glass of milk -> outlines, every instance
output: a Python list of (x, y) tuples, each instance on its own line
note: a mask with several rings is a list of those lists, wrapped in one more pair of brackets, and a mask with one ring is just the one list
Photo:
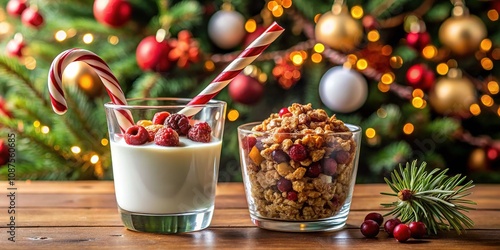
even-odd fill
[(190, 118), (191, 125), (201, 122), (207, 122), (212, 129), (210, 142), (199, 142), (193, 141), (184, 136), (179, 136), (179, 146), (157, 146), (154, 141), (139, 145), (129, 145), (125, 142), (123, 133), (116, 115), (120, 111), (127, 110), (131, 112), (135, 122), (142, 120), (151, 120), (156, 113), (166, 111), (173, 115), (186, 108), (191, 99), (169, 98), (152, 98), (150, 99), (129, 99), (127, 105), (105, 104), (110, 142), (114, 182), (117, 204), (122, 221), (126, 228), (135, 231), (157, 233), (180, 233), (201, 230), (208, 227), (212, 219), (225, 118), (226, 102), (212, 100), (205, 104), (188, 107), (199, 109), (197, 113)]

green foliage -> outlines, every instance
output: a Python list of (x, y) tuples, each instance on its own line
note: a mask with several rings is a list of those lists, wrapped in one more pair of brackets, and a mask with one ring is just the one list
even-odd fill
[(398, 218), (404, 223), (415, 221), (422, 221), (427, 227), (430, 232), (437, 234), (439, 230), (448, 230), (453, 229), (460, 235), (464, 229), (473, 228), (474, 222), (463, 213), (475, 209), (469, 206), (477, 204), (472, 201), (464, 198), (469, 196), (474, 185), (472, 180), (465, 183), (466, 177), (459, 174), (454, 176), (446, 176), (447, 169), (443, 170), (435, 169), (429, 172), (426, 171), (426, 163), (422, 162), (418, 168), (416, 160), (411, 163), (407, 162), (405, 168), (400, 164), (399, 169), (399, 173), (396, 168), (391, 174), (391, 179), (385, 178), (385, 181), (394, 193), (380, 193), (384, 195), (399, 197), (394, 203), (380, 204), (386, 208), (391, 208), (392, 210), (383, 216), (393, 215)]

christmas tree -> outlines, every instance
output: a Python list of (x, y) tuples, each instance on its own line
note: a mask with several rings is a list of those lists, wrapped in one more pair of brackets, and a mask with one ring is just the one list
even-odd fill
[(215, 97), (228, 103), (228, 108), (219, 179), (223, 181), (241, 181), (236, 128), (243, 123), (261, 120), (294, 102), (310, 103), (317, 108), (322, 108), (346, 122), (360, 125), (364, 131), (358, 178), (359, 182), (378, 182), (398, 164), (416, 159), (427, 162), (429, 166), (450, 169), (450, 173), (464, 173), (478, 181), (491, 182), (500, 181), (499, 157), (500, 149), (500, 118), (498, 71), (494, 70), (500, 58), (500, 33), (497, 28), (500, 9), (500, 1), (425, 0), (421, 1), (395, 0), (316, 0), (271, 0), (261, 1), (239, 0), (198, 1), (162, 0), (112, 0), (48, 1), (2, 0), (0, 6), (0, 40), (3, 51), (0, 56), (0, 161), (2, 178), (7, 178), (11, 147), (15, 149), (16, 176), (20, 179), (112, 179), (111, 164), (103, 104), (109, 99), (99, 78), (86, 63), (73, 63), (64, 71), (63, 80), (69, 106), (68, 113), (61, 117), (52, 112), (47, 87), (47, 74), (52, 60), (63, 50), (76, 47), (92, 51), (108, 63), (128, 98), (149, 97), (194, 97), (229, 63), (274, 20), (287, 30), (260, 56)]

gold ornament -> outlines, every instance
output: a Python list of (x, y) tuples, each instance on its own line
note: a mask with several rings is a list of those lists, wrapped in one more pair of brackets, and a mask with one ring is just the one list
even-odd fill
[(89, 66), (83, 62), (72, 62), (64, 71), (62, 77), (62, 82), (70, 86), (77, 86), (81, 90), (89, 97), (93, 98), (101, 96), (104, 92), (104, 86), (102, 82), (96, 72)]
[(456, 69), (450, 69), (450, 72), (447, 77), (444, 77), (437, 80), (434, 87), (429, 94), (429, 101), (434, 110), (439, 113), (445, 115), (459, 115), (464, 117), (469, 115), (469, 108), (476, 100), (476, 90), (472, 82), (466, 78), (462, 78), (460, 71)]
[(487, 31), (484, 23), (476, 16), (467, 14), (465, 7), (455, 7), (454, 12), (459, 14), (451, 17), (444, 21), (439, 30), (439, 39), (441, 43), (449, 48), (454, 53), (458, 55), (466, 55), (477, 51), (482, 40), (487, 37)]
[(485, 150), (482, 148), (475, 148), (471, 153), (468, 160), (468, 169), (474, 172), (478, 171), (482, 171), (488, 169), (488, 162)]
[(315, 34), (316, 40), (336, 50), (340, 50), (345, 52), (353, 50), (358, 45), (359, 45), (363, 37), (363, 28), (360, 23), (353, 18), (348, 12), (346, 8), (335, 4), (330, 12), (324, 13), (319, 19), (315, 28)]

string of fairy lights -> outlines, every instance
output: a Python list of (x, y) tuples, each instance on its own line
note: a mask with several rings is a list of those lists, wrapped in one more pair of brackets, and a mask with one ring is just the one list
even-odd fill
[[(392, 91), (409, 100), (413, 107), (423, 110), (427, 105), (427, 98), (425, 92), (418, 88), (412, 89), (397, 83), (395, 74), (391, 72), (380, 73), (373, 70), (369, 60), (353, 53), (345, 55), (332, 50), (321, 43), (316, 42), (311, 34), (309, 40), (285, 50), (268, 52), (263, 53), (257, 60), (274, 60), (285, 58), (298, 68), (308, 61), (319, 64), (326, 60), (349, 67), (358, 71), (368, 77), (378, 81), (377, 86), (379, 91), (384, 92)], [(490, 110), (500, 116), (500, 105), (492, 98), (500, 92), (500, 86), (497, 79), (491, 77), (483, 81), (475, 80), (475, 86), (481, 93), (478, 101), (470, 105), (469, 110), (471, 115), (478, 116), (486, 109)], [(258, 16), (247, 19), (244, 27), (247, 33), (256, 32), (259, 27), (258, 23), (265, 25), (282, 16), (288, 11), (292, 16), (294, 13), (292, 0), (270, 0)], [(425, 59), (434, 62), (438, 62), (434, 70), (439, 76), (445, 76), (457, 69), (459, 63), (453, 59), (443, 60), (441, 49), (430, 43), (418, 52)], [(478, 50), (474, 55), (480, 66), (486, 71), (493, 71), (494, 60), (500, 60), (500, 48), (495, 48), (490, 38), (484, 38), (481, 42)], [(80, 39), (85, 44), (92, 44), (95, 40), (95, 35), (89, 31), (81, 34), (78, 30), (72, 28), (65, 30), (58, 30), (54, 32), (54, 40), (61, 43), (69, 39)], [(204, 69), (209, 72), (217, 69), (216, 65), (232, 61), (236, 57), (236, 53), (206, 55), (203, 63)], [(395, 70), (401, 68), (405, 62), (401, 56), (393, 55), (393, 48), (389, 45), (383, 45), (380, 51), (382, 55), (390, 57), (389, 61), (391, 68)], [(71, 149), (72, 154), (94, 165), (99, 165), (101, 159), (98, 153), (92, 152), (84, 153), (78, 145), (73, 145)], [(268, 75), (255, 66), (251, 65), (244, 70), (244, 74), (250, 75), (264, 85), (268, 80)], [(403, 21), (405, 32), (411, 32), (419, 27), (412, 24), (419, 23), (419, 17), (414, 15), (407, 15)], [(378, 29), (373, 29), (366, 32), (366, 38), (369, 43), (381, 43), (381, 35)], [(29, 70), (35, 70), (37, 65), (36, 59), (28, 53), (20, 62)], [(361, 20), (366, 14), (362, 6), (357, 5), (351, 7), (349, 13), (354, 19)], [(369, 143), (378, 141), (377, 132), (374, 128), (366, 128), (365, 135)], [(33, 126), (37, 132), (44, 134), (50, 133), (50, 128), (39, 121), (34, 121)], [(496, 9), (489, 9), (486, 17), (494, 23), (500, 19), (500, 15)], [(404, 134), (411, 135), (415, 130), (415, 125), (408, 121), (401, 128)], [(227, 119), (232, 122), (239, 119), (239, 112), (235, 109), (230, 109), (227, 114)], [(108, 35), (107, 42), (112, 45), (118, 45), (121, 39), (115, 35)], [(291, 74), (283, 75), (285, 79), (300, 79), (301, 71), (297, 70)], [(5, 25), (6, 21), (1, 21), (0, 26), (0, 34), (8, 33), (11, 26)], [(382, 107), (376, 111), (377, 116), (383, 119), (388, 115)], [(298, 26), (292, 28), (292, 33), (298, 34), (308, 27)], [(102, 138), (100, 143), (104, 147), (108, 146), (109, 142), (107, 138)], [(314, 18), (314, 23), (317, 23), (322, 14), (318, 13)], [(16, 34), (14, 39), (23, 39), (21, 34)], [(102, 175), (102, 168), (95, 170)], [(308, 20), (301, 19), (307, 24)], [(467, 141), (474, 141), (473, 137)]]

